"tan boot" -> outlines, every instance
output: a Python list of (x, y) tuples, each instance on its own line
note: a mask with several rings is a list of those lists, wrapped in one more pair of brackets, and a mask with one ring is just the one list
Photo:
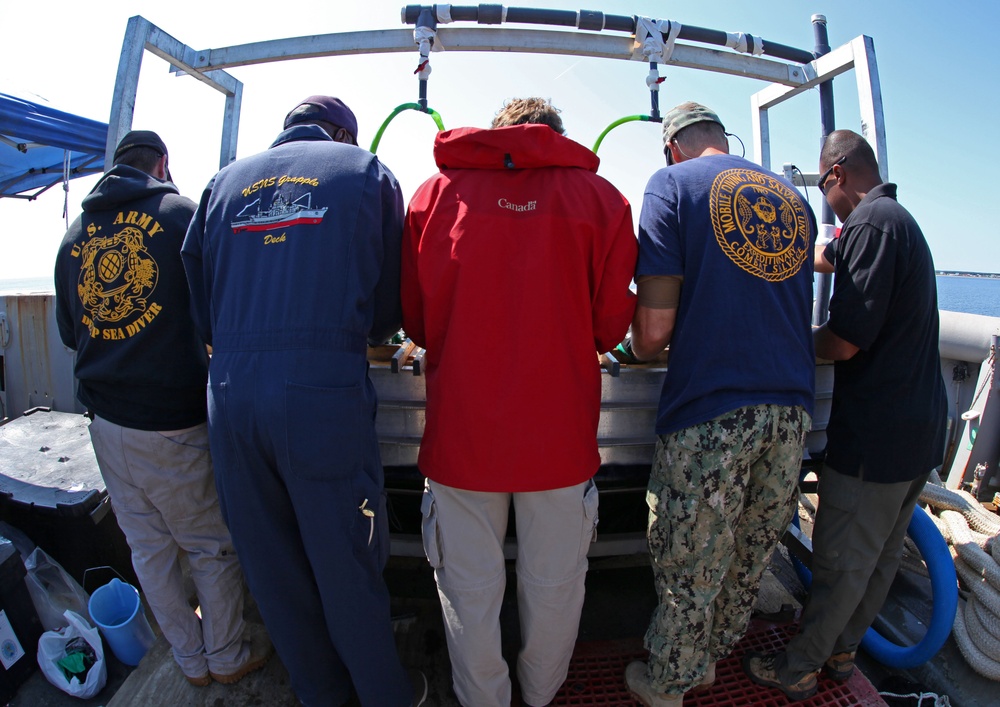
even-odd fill
[(798, 701), (807, 699), (816, 693), (818, 683), (817, 679), (818, 671), (807, 674), (792, 685), (784, 683), (778, 675), (776, 665), (777, 653), (763, 653), (755, 651), (749, 651), (744, 656), (742, 662), (743, 668), (748, 677), (756, 684), (776, 688), (783, 692), (790, 701)]
[(851, 652), (845, 652), (832, 655), (824, 664), (824, 671), (828, 677), (839, 682), (845, 682), (853, 675), (855, 667), (854, 663), (855, 653)]
[(700, 682), (690, 688), (689, 692), (696, 693), (704, 692), (709, 690), (713, 687), (716, 677), (716, 662), (713, 661), (708, 664), (705, 674)]
[(248, 623), (245, 630), (244, 642), (249, 644), (249, 653), (245, 662), (231, 673), (222, 674), (209, 671), (211, 678), (217, 682), (224, 684), (234, 684), (250, 673), (260, 669), (265, 665), (273, 652), (272, 644), (264, 626), (260, 624)]
[(645, 707), (682, 707), (683, 701), (683, 695), (673, 695), (656, 691), (653, 687), (648, 676), (647, 663), (636, 661), (629, 664), (626, 669), (625, 676), (626, 686), (633, 697)]

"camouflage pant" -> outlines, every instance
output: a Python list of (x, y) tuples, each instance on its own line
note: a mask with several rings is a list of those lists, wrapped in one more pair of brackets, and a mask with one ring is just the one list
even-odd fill
[(760, 405), (736, 409), (705, 423), (659, 436), (646, 499), (650, 509), (648, 539), (659, 601), (644, 640), (650, 652), (649, 674), (656, 689), (679, 695), (701, 680), (709, 662), (723, 659), (745, 632), (760, 580), (775, 545), (792, 518), (805, 436), (812, 422), (802, 407)]

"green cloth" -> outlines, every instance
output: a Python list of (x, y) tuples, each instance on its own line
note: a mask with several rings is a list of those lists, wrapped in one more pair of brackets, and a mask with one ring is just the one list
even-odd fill
[[(89, 668), (87, 657), (83, 651), (75, 651), (65, 655), (57, 661), (57, 665), (62, 669), (66, 677), (67, 681), (71, 681), (73, 677), (77, 677), (82, 683)], [(92, 660), (88, 661), (92, 664)]]

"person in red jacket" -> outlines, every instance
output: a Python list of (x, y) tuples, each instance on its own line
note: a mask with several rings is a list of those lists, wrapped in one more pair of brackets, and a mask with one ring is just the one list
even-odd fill
[[(638, 253), (629, 203), (610, 183), (595, 174), (600, 160), (588, 149), (564, 136), (559, 111), (543, 98), (513, 99), (495, 118), (491, 129), (462, 128), (439, 133), (433, 150), (440, 172), (417, 189), (406, 216), (402, 261), (403, 326), (409, 338), (426, 349), (427, 400), (426, 423), (417, 465), (427, 478), (422, 506), (424, 548), (434, 572), (444, 613), (455, 691), (463, 706), (506, 707), (511, 704), (511, 680), (501, 653), (499, 614), (506, 581), (503, 545), (511, 502), (516, 512), (518, 600), (522, 641), (516, 672), (526, 705), (548, 705), (564, 681), (578, 631), (589, 547), (596, 533), (598, 498), (592, 478), (601, 464), (596, 440), (601, 392), (598, 352), (610, 351), (626, 334), (635, 303), (629, 287)], [(516, 359), (529, 353), (533, 360), (523, 366)]]

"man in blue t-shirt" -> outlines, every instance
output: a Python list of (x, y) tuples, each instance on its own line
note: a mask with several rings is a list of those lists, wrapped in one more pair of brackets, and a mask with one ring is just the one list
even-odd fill
[(667, 167), (654, 174), (646, 187), (639, 224), (638, 304), (633, 321), (631, 347), (638, 360), (650, 360), (669, 344), (669, 366), (657, 411), (657, 445), (646, 499), (650, 509), (648, 539), (660, 601), (646, 634), (649, 663), (634, 662), (625, 670), (628, 688), (643, 705), (681, 706), (684, 692), (713, 682), (716, 664), (745, 633), (760, 578), (779, 537), (793, 516), (804, 438), (811, 425), (815, 361), (810, 327), (812, 296), (812, 255), (816, 226), (811, 210), (789, 182), (740, 157), (728, 155), (728, 139), (718, 115), (701, 105), (687, 102), (671, 110), (662, 121)]

